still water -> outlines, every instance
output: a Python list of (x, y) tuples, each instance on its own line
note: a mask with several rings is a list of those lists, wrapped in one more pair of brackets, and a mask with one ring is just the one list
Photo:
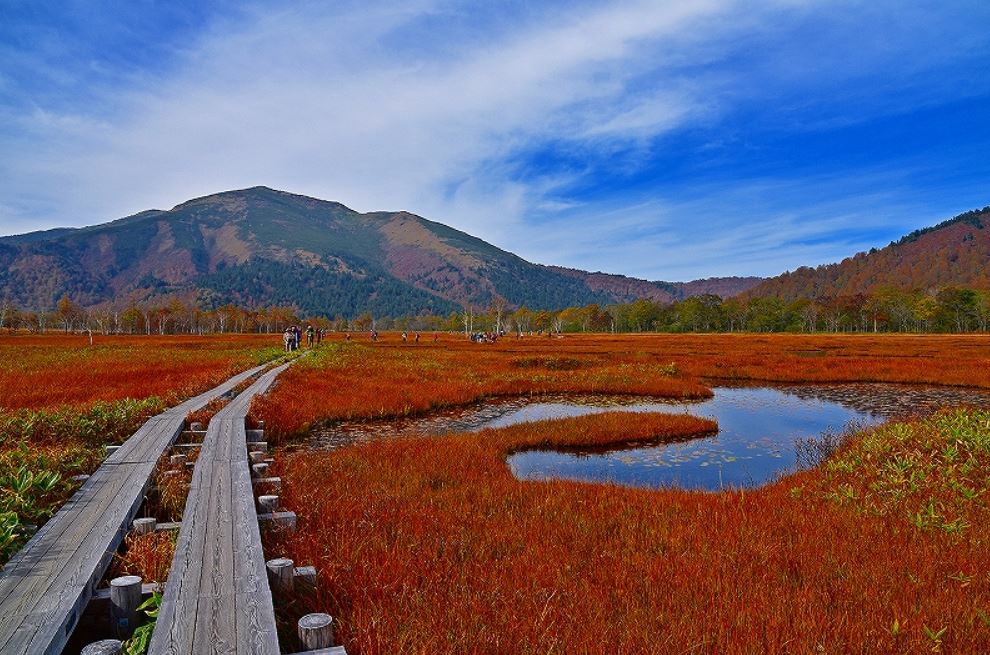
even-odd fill
[(527, 450), (510, 455), (506, 463), (520, 479), (539, 480), (557, 478), (655, 488), (674, 486), (682, 488), (716, 490), (727, 487), (751, 487), (765, 484), (796, 468), (799, 441), (820, 438), (825, 433), (874, 424), (886, 419), (928, 413), (942, 407), (964, 404), (990, 407), (990, 392), (983, 390), (879, 384), (803, 385), (764, 387), (715, 387), (712, 399), (690, 402), (617, 396), (566, 396), (496, 400), (420, 418), (386, 422), (343, 424), (316, 433), (313, 447), (333, 448), (366, 440), (418, 434), (432, 435), (505, 426), (544, 419), (580, 416), (609, 410), (681, 412), (715, 419), (719, 425), (719, 434), (681, 442), (604, 450)]

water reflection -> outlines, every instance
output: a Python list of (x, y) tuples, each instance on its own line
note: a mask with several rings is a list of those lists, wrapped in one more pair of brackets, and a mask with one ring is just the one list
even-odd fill
[(366, 440), (409, 435), (432, 435), (510, 425), (549, 418), (572, 417), (610, 410), (682, 412), (716, 419), (721, 429), (717, 435), (683, 442), (613, 450), (523, 451), (510, 456), (507, 463), (517, 477), (534, 480), (560, 478), (658, 488), (666, 486), (714, 490), (718, 488), (761, 485), (794, 468), (796, 460), (795, 443), (800, 439), (814, 438), (827, 431), (842, 430), (851, 423), (868, 425), (889, 418), (930, 412), (941, 407), (963, 404), (990, 406), (990, 391), (883, 384), (858, 384), (850, 385), (791, 385), (768, 387), (715, 387), (713, 398), (697, 402), (618, 396), (565, 396), (500, 400), (414, 419), (385, 422), (341, 424), (315, 434), (313, 447), (334, 448)]

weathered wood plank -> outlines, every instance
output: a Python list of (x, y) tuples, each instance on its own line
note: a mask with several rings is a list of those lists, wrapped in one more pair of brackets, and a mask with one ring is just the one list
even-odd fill
[(181, 432), (186, 414), (205, 405), (215, 397), (232, 389), (265, 367), (257, 367), (237, 375), (220, 385), (148, 420), (118, 449), (103, 464), (0, 572), (0, 652), (35, 653), (60, 653), (96, 584), (105, 572), (115, 551), (140, 505), (151, 474), (157, 461)]
[(216, 414), (210, 422), (195, 469), (175, 555), (165, 590), (162, 607), (149, 650), (150, 654), (248, 653), (260, 655), (277, 655), (279, 650), (273, 606), (266, 573), (247, 454), (245, 420), (252, 398), (268, 389), (286, 364), (266, 373)]

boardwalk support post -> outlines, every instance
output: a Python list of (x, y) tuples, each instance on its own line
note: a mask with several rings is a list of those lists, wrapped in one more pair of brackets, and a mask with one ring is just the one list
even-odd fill
[(277, 511), (279, 503), (279, 495), (259, 495), (257, 500), (260, 513), (267, 514), (275, 513)]
[(295, 591), (300, 594), (311, 596), (315, 594), (317, 583), (317, 572), (315, 566), (304, 566), (302, 567), (296, 567), (294, 573), (295, 587)]
[(134, 532), (138, 535), (146, 535), (155, 532), (157, 527), (157, 520), (154, 518), (138, 518), (133, 521), (132, 524)]
[(82, 649), (81, 655), (121, 655), (123, 646), (121, 641), (114, 639), (108, 639), (91, 643)]
[(294, 564), (293, 560), (285, 558), (278, 558), (267, 561), (266, 566), (268, 573), (269, 582), (274, 595), (284, 598), (288, 596), (293, 590), (294, 580)]
[(137, 608), (141, 602), (142, 594), (142, 579), (137, 576), (120, 576), (110, 581), (111, 593), (111, 604), (110, 608), (111, 618), (111, 624), (117, 636), (123, 639), (130, 637), (136, 627), (137, 619)]
[(298, 636), (304, 647), (310, 649), (330, 648), (334, 645), (332, 619), (330, 615), (322, 613), (311, 613), (300, 618), (298, 622)]

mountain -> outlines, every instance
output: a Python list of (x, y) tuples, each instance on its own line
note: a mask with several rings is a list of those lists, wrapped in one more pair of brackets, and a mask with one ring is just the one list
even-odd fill
[(394, 315), (424, 312), (447, 313), (467, 304), (486, 307), (498, 296), (510, 305), (552, 309), (568, 306), (633, 300), (641, 297), (668, 300), (709, 293), (732, 296), (757, 284), (760, 278), (717, 278), (686, 283), (651, 282), (621, 276), (534, 264), (468, 234), (406, 212), (357, 213), (344, 205), (256, 186), (190, 200), (168, 211), (150, 210), (104, 224), (78, 229), (58, 229), (0, 238), (0, 293), (24, 307), (51, 308), (64, 293), (85, 306), (125, 297), (139, 300), (174, 294), (196, 297), (201, 303), (214, 306), (229, 302), (245, 305), (292, 304), (306, 312), (351, 315), (366, 311)]
[(890, 287), (904, 290), (931, 289), (947, 286), (990, 289), (990, 206), (979, 210), (969, 211), (931, 227), (915, 231), (883, 248), (857, 254), (838, 263), (811, 268), (803, 267), (766, 280), (747, 291), (748, 296), (773, 296), (788, 300), (803, 298), (833, 297), (841, 295), (868, 294), (882, 287)]

